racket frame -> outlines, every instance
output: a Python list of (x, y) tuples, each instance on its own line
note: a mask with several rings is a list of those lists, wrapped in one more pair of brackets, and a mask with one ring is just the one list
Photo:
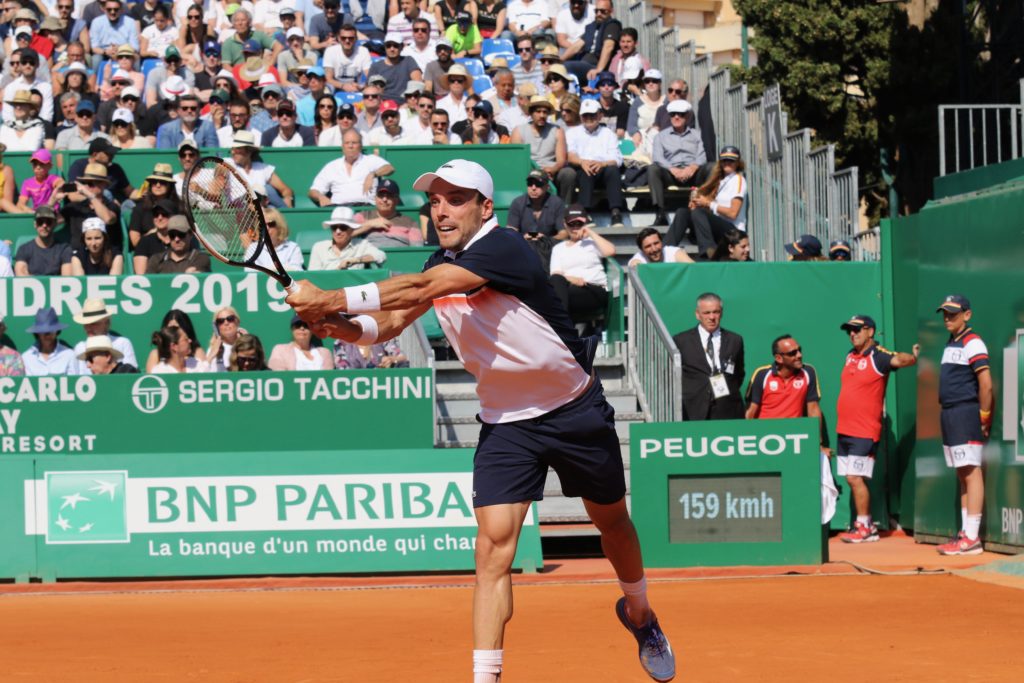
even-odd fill
[[(206, 156), (198, 159), (185, 175), (183, 183), (183, 191), (186, 216), (193, 234), (209, 253), (222, 262), (232, 266), (250, 268), (262, 272), (278, 281), (286, 291), (291, 292), (294, 288), (294, 281), (282, 265), (269, 237), (269, 231), (263, 210), (256, 198), (255, 193), (243, 177), (220, 157)], [(256, 247), (251, 257), (245, 261), (237, 261), (226, 258), (206, 240), (201, 232), (196, 229), (196, 218), (193, 212), (192, 190), (190, 190), (193, 173), (210, 161), (216, 162), (217, 167), (233, 175), (245, 190), (250, 210), (254, 210), (257, 217), (259, 226)], [(267, 251), (275, 267), (276, 271), (255, 263), (263, 250)], [(196, 206), (197, 211), (201, 213), (202, 209)]]

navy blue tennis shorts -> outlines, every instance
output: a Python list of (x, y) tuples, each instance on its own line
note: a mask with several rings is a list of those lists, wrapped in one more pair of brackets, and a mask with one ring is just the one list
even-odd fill
[(614, 410), (606, 400), (599, 380), (595, 377), (590, 387), (573, 401), (541, 417), (500, 424), (483, 424), (474, 460), (473, 505), (477, 507), (543, 499), (545, 480), (549, 465), (558, 474), (564, 496), (579, 497), (601, 504), (612, 504), (625, 496), (625, 484), (622, 459), (614, 422)]
[(841, 434), (837, 434), (836, 452), (837, 456), (866, 456), (875, 457), (879, 442), (869, 438), (859, 437), (854, 437)]
[(940, 421), (944, 446), (952, 447), (970, 444), (982, 444), (984, 440), (982, 430), (980, 416), (980, 407), (978, 403), (966, 403), (942, 408), (940, 414)]

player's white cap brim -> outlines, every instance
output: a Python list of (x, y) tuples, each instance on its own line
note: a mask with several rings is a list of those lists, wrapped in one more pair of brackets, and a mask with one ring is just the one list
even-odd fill
[(440, 166), (436, 171), (423, 174), (413, 183), (413, 190), (428, 192), (435, 180), (440, 179), (445, 181), (456, 187), (475, 190), (481, 193), (485, 198), (493, 199), (494, 188), (493, 179), (486, 169), (478, 163), (462, 159), (454, 159)]

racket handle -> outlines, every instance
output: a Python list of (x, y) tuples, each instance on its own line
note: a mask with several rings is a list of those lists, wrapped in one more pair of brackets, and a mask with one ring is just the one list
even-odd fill
[(287, 294), (291, 295), (297, 293), (300, 288), (299, 283), (293, 280), (291, 280), (288, 284), (283, 286)]

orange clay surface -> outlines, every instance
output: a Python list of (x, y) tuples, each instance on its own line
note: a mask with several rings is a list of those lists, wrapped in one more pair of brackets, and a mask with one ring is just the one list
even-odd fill
[[(343, 577), (0, 586), (0, 682), (83, 683), (117, 681), (321, 683), (379, 681), (470, 682), (470, 576), (415, 577)], [(832, 563), (817, 567), (650, 570), (651, 598), (680, 658), (678, 681), (821, 681), (831, 683), (877, 681), (989, 681), (1001, 683), (1024, 680), (1024, 591), (942, 573), (890, 576), (863, 574), (846, 562), (887, 572), (965, 568), (1003, 557), (988, 553), (970, 558), (945, 558), (899, 534), (862, 547), (831, 543)], [(515, 615), (507, 631), (504, 682), (649, 681), (640, 670), (633, 641), (616, 620), (612, 607), (620, 592), (604, 560), (552, 562), (541, 574), (515, 576)]]

